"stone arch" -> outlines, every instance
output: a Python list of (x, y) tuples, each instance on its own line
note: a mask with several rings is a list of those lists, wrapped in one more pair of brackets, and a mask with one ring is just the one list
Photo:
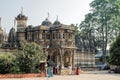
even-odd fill
[(60, 64), (60, 58), (59, 51), (55, 50), (54, 52), (53, 50), (49, 58), (49, 59), (52, 64), (52, 66), (58, 66), (56, 65)]
[(67, 50), (66, 52), (65, 50), (63, 57), (64, 67), (68, 67), (68, 66), (72, 65), (71, 60), (72, 56), (71, 58), (71, 51)]
[(51, 59), (56, 67), (57, 63), (57, 51), (54, 51), (51, 57)]

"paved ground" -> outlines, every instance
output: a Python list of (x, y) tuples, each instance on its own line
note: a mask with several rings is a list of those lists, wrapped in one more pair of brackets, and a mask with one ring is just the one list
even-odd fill
[(85, 74), (75, 75), (70, 75), (56, 76), (50, 78), (44, 77), (30, 78), (18, 78), (4, 79), (0, 79), (1, 80), (120, 80), (120, 74), (108, 73), (106, 72), (108, 71), (91, 71), (87, 72), (83, 73)]

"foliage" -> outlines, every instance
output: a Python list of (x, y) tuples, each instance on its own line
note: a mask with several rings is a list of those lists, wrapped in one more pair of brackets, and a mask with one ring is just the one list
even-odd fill
[(84, 21), (81, 22), (80, 27), (80, 31), (83, 36), (89, 35), (89, 33), (92, 37), (93, 35), (93, 38), (96, 44), (96, 47), (102, 49), (103, 54), (105, 55), (106, 53), (107, 44), (111, 42), (116, 36), (119, 32), (120, 28), (119, 23), (120, 25), (120, 1), (118, 0), (95, 0), (91, 2), (90, 5), (91, 9), (91, 13), (88, 13), (85, 17)]
[(111, 65), (115, 65), (120, 66), (120, 33), (119, 35), (116, 39), (112, 44), (110, 50), (110, 56), (108, 61)]
[(0, 56), (0, 72), (1, 74), (12, 73), (28, 73), (37, 72), (39, 71), (39, 67), (38, 67), (40, 63), (40, 61), (45, 61), (47, 57), (47, 53), (45, 53), (47, 52), (43, 53), (43, 50), (41, 46), (35, 43), (27, 43), (26, 41), (22, 41), (24, 42), (21, 42), (21, 46), (18, 51), (18, 52), (14, 54), (10, 53), (1, 53)]
[(16, 59), (14, 54), (10, 53), (1, 53), (0, 56), (0, 73), (2, 74), (11, 73), (15, 73), (19, 71), (19, 69), (16, 65), (16, 63), (15, 59)]
[(18, 49), (18, 53), (16, 57), (17, 57), (18, 64), (21, 72), (27, 73), (38, 72), (37, 69), (38, 71), (38, 67), (35, 67), (39, 65), (41, 60), (45, 60), (47, 56), (47, 54), (45, 53), (43, 53), (42, 47), (35, 43), (28, 43), (25, 41), (24, 40), (21, 44), (21, 46), (19, 50)]
[(76, 24), (71, 24), (71, 26), (75, 28), (75, 45), (77, 45), (77, 39), (79, 38), (79, 34), (78, 25), (77, 24), (75, 25)]

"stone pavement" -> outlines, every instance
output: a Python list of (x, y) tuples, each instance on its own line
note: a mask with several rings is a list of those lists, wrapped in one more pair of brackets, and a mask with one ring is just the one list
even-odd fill
[(77, 75), (55, 75), (55, 76), (50, 78), (44, 77), (30, 78), (18, 78), (4, 79), (0, 79), (1, 80), (120, 80), (120, 74), (108, 73), (106, 72), (108, 71), (90, 71), (83, 74)]

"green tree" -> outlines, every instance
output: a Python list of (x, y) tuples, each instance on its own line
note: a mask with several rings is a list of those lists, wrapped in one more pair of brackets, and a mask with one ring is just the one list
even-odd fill
[(120, 66), (120, 33), (119, 35), (116, 39), (112, 44), (110, 48), (110, 56), (108, 61), (111, 65), (115, 65)]
[(84, 35), (89, 34), (93, 36), (94, 36), (94, 37), (96, 44), (97, 47), (101, 48), (104, 55), (103, 56), (103, 61), (105, 61), (105, 58), (104, 58), (106, 54), (106, 52), (107, 44), (111, 42), (115, 37), (118, 33), (120, 28), (119, 29), (120, 25), (119, 27), (120, 15), (119, 17), (120, 11), (120, 1), (118, 0), (94, 0), (90, 5), (91, 9), (91, 13), (88, 13), (85, 18), (85, 20), (81, 23), (80, 28), (83, 36), (84, 33)]
[(89, 41), (89, 46), (91, 49), (94, 45), (94, 47), (93, 51), (94, 49), (96, 53), (96, 49), (95, 46), (96, 48), (95, 41), (95, 27), (94, 27), (92, 22), (93, 20), (93, 14), (91, 13), (87, 13), (89, 14), (85, 15), (85, 17), (84, 21), (81, 22), (80, 27), (80, 36), (84, 41), (85, 39)]
[[(119, 25), (116, 25), (118, 21), (118, 18), (120, 18), (119, 13), (119, 9), (120, 9), (116, 3), (117, 0), (94, 0), (90, 5), (92, 8), (93, 13), (95, 14), (94, 16), (95, 22), (95, 26), (99, 26), (97, 27), (97, 31), (98, 35), (95, 37), (99, 37), (99, 40), (101, 40), (103, 56), (103, 62), (105, 62), (105, 58), (107, 45), (111, 40), (111, 38), (113, 38), (116, 34), (118, 31), (116, 31), (118, 29)], [(93, 22), (94, 24), (94, 19)], [(115, 25), (117, 26), (114, 26)], [(115, 35), (114, 33), (115, 32)]]
[(10, 53), (1, 53), (0, 56), (0, 74), (13, 73), (17, 72), (18, 70), (19, 72), (19, 69), (16, 65), (16, 58), (14, 54)]
[(17, 59), (19, 67), (21, 72), (26, 73), (38, 72), (39, 68), (38, 70), (39, 67), (37, 67), (40, 63), (41, 59), (43, 61), (44, 59), (45, 61), (47, 57), (47, 53), (43, 53), (43, 50), (41, 46), (35, 43), (28, 43), (25, 41), (24, 40), (21, 44), (21, 46), (19, 50), (18, 49)]
[(77, 40), (79, 37), (80, 32), (79, 32), (78, 28), (78, 24), (74, 25), (76, 24), (71, 24), (72, 27), (75, 28), (75, 45), (77, 45)]

